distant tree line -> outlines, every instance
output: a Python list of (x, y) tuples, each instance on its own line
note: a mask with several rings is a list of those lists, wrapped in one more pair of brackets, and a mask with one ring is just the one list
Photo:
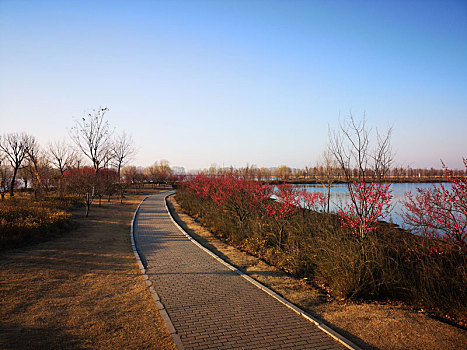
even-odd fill
[[(0, 195), (3, 201), (6, 195), (13, 199), (17, 190), (32, 192), (36, 200), (52, 194), (62, 197), (66, 195), (75, 195), (80, 197), (86, 205), (86, 216), (94, 199), (101, 199), (105, 196), (109, 198), (114, 195), (119, 195), (122, 200), (125, 188), (132, 183), (137, 183), (139, 171), (135, 167), (127, 166), (128, 162), (135, 156), (136, 150), (132, 138), (124, 132), (117, 133), (106, 118), (107, 108), (98, 108), (85, 113), (79, 118), (74, 120), (74, 124), (68, 131), (68, 139), (57, 140), (46, 145), (40, 145), (35, 136), (24, 132), (13, 132), (0, 135)], [(168, 180), (172, 172), (167, 162), (157, 163), (145, 170), (145, 181), (152, 181), (158, 183)]]
[[(261, 181), (298, 181), (320, 183), (327, 182), (330, 177), (334, 178), (334, 182), (345, 182), (347, 177), (343, 172), (341, 167), (331, 160), (323, 158), (315, 166), (306, 166), (303, 168), (294, 168), (283, 165), (268, 168), (249, 165), (237, 168), (231, 167), (219, 167), (214, 164), (210, 167), (206, 169), (194, 170), (190, 175), (203, 175), (211, 177), (236, 176), (248, 179), (255, 179)], [(399, 167), (395, 167), (386, 170), (384, 174), (384, 180), (391, 182), (408, 182), (443, 181), (444, 169), (425, 168)], [(358, 179), (359, 168), (351, 168), (349, 174), (351, 179)], [(467, 175), (465, 169), (452, 169), (454, 176), (463, 176)], [(367, 168), (366, 173), (370, 176), (375, 176), (377, 175), (373, 169)]]

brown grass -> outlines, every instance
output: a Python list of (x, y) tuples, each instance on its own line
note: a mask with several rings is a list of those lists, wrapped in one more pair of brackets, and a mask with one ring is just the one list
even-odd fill
[(169, 206), (182, 227), (205, 246), (230, 263), (236, 266), (260, 282), (268, 286), (283, 296), (287, 299), (321, 320), (363, 348), (370, 349), (464, 349), (467, 343), (467, 332), (463, 330), (434, 319), (423, 313), (415, 312), (402, 304), (366, 303), (360, 303), (344, 302), (331, 298), (324, 289), (312, 285), (305, 280), (292, 277), (281, 270), (267, 264), (263, 261), (216, 238), (205, 228), (198, 224), (195, 219), (185, 214), (172, 196), (169, 200)]
[(84, 209), (74, 212), (73, 216), (79, 226), (75, 229), (49, 241), (20, 249), (1, 252), (0, 260), (0, 349), (176, 349), (140, 273), (131, 249), (129, 233), (130, 222), (135, 208), (146, 195), (136, 194), (128, 196), (123, 206), (116, 199), (111, 203), (103, 202), (103, 207), (93, 206), (89, 218), (84, 218)]

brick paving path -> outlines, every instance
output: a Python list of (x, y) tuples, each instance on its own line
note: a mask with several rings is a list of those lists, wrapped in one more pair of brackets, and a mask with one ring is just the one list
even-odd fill
[(343, 349), (343, 347), (313, 324), (297, 314), (216, 260), (187, 239), (172, 222), (166, 210), (164, 202), (165, 193), (148, 197), (141, 205), (134, 224), (134, 234), (137, 248), (147, 262), (146, 272), (166, 309), (186, 349)]

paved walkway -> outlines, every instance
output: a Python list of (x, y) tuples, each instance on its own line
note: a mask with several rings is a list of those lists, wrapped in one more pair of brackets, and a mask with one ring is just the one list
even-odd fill
[(134, 235), (138, 250), (145, 258), (147, 265), (146, 272), (166, 309), (186, 349), (343, 349), (343, 347), (313, 324), (297, 314), (216, 260), (187, 239), (172, 222), (165, 208), (164, 193), (148, 197), (141, 205), (134, 224)]

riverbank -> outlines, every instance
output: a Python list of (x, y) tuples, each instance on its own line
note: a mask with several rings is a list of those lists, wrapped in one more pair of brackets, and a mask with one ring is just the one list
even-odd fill
[(131, 247), (129, 232), (130, 222), (136, 207), (145, 196), (156, 191), (141, 190), (139, 194), (128, 195), (122, 206), (117, 199), (103, 202), (102, 207), (92, 206), (88, 219), (84, 217), (84, 209), (72, 210), (72, 218), (77, 227), (47, 241), (21, 248), (4, 251), (0, 254), (1, 269), (0, 274), (0, 349), (176, 349), (137, 266)]
[(467, 342), (467, 331), (450, 325), (432, 318), (427, 314), (415, 310), (401, 303), (387, 302), (363, 302), (359, 303), (339, 300), (330, 296), (323, 287), (312, 285), (308, 280), (293, 277), (281, 270), (231, 245), (231, 242), (222, 241), (198, 223), (197, 219), (186, 214), (174, 199), (174, 197), (169, 197), (169, 206), (180, 225), (198, 241), (219, 256), (277, 292), (312, 315), (319, 318), (357, 344), (366, 349), (448, 349), (463, 348)]

